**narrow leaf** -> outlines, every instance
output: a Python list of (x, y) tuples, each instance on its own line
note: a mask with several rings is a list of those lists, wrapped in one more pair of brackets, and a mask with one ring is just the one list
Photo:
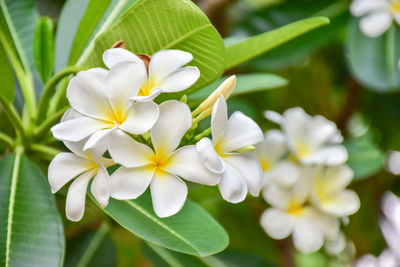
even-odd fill
[(52, 74), (53, 70), (54, 62), (54, 45), (53, 34), (54, 28), (52, 20), (48, 17), (41, 17), (37, 22), (35, 27), (34, 40), (34, 62), (39, 75), (43, 83), (46, 83)]
[(5, 101), (9, 103), (13, 102), (14, 96), (15, 95), (14, 80), (13, 71), (11, 65), (4, 49), (1, 43), (0, 44), (0, 72), (2, 76), (0, 80), (0, 97), (2, 97)]
[(57, 209), (56, 203), (49, 186), (45, 177), (37, 165), (24, 156), (21, 151), (17, 149), (15, 153), (3, 158), (0, 163), (0, 266), (20, 266), (28, 264), (31, 266), (61, 266), (63, 261), (64, 253), (64, 233), (61, 219)]
[(148, 191), (137, 199), (128, 201), (122, 201), (111, 199), (104, 211), (118, 223), (131, 232), (148, 241), (167, 248), (184, 253), (199, 256), (208, 256), (219, 252), (226, 248), (230, 239), (220, 224), (210, 215), (198, 205), (191, 201), (187, 200), (184, 207), (178, 214), (165, 218), (159, 218), (154, 212), (152, 206), (151, 197)]
[(227, 69), (231, 68), (237, 65), (266, 52), (303, 34), (321, 26), (329, 23), (329, 19), (322, 17), (315, 17), (295, 22), (272, 31), (260, 34), (235, 43), (227, 47), (227, 53), (225, 67)]

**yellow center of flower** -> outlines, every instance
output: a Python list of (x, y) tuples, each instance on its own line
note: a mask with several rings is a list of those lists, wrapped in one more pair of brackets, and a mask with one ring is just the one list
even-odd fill
[(109, 128), (110, 127), (111, 128), (115, 126), (119, 126), (123, 124), (126, 120), (127, 119), (127, 115), (125, 111), (121, 110), (113, 110), (115, 111), (110, 111), (107, 115), (107, 120), (110, 124)]
[(157, 87), (154, 81), (154, 79), (150, 79), (146, 82), (144, 83), (143, 84), (138, 94), (138, 96), (148, 96), (152, 93), (152, 89), (155, 87)]
[(391, 9), (393, 13), (400, 13), (400, 1), (393, 1), (391, 5)]
[(304, 212), (305, 209), (304, 208), (299, 202), (295, 200), (291, 200), (287, 208), (287, 213), (295, 217), (297, 217), (301, 216)]
[(267, 160), (260, 160), (260, 162), (263, 172), (269, 171), (270, 170), (272, 166), (270, 162)]
[(168, 167), (171, 163), (171, 158), (166, 153), (162, 151), (159, 151), (154, 154), (150, 156), (149, 161), (150, 162), (149, 167), (150, 169), (154, 169), (157, 172), (164, 172)]
[(311, 152), (308, 146), (303, 143), (299, 142), (296, 145), (297, 152), (297, 156), (300, 158), (303, 158), (309, 155)]

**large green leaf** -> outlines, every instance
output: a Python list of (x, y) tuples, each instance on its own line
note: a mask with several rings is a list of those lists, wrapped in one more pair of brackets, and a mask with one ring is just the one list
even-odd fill
[(187, 51), (193, 54), (194, 59), (190, 64), (198, 67), (201, 73), (201, 77), (190, 90), (193, 91), (204, 86), (218, 78), (223, 71), (225, 48), (221, 37), (205, 15), (195, 4), (188, 0), (143, 0), (137, 2), (131, 7), (107, 30), (102, 33), (94, 42), (94, 46), (81, 61), (84, 66), (91, 67), (97, 67), (103, 65), (102, 60), (102, 55), (105, 50), (109, 48), (118, 40), (124, 40), (128, 49), (136, 53), (143, 53), (151, 55), (159, 50), (166, 49), (177, 49)]
[(46, 83), (50, 77), (53, 71), (54, 61), (54, 42), (53, 35), (54, 27), (51, 18), (47, 17), (42, 17), (37, 21), (35, 29), (34, 40), (34, 62), (38, 73), (43, 83)]
[(13, 71), (11, 65), (4, 49), (1, 43), (0, 44), (0, 72), (2, 76), (0, 79), (0, 97), (2, 97), (6, 102), (10, 103), (13, 101), (14, 97), (14, 80)]
[(315, 17), (295, 22), (272, 31), (260, 34), (235, 43), (231, 45), (227, 46), (227, 52), (225, 68), (228, 69), (266, 52), (280, 45), (293, 39), (294, 38), (321, 26), (329, 23), (329, 19), (322, 17)]
[(3, 158), (0, 163), (0, 266), (20, 266), (24, 265), (45, 267), (43, 266), (61, 266), (63, 261), (64, 253), (64, 233), (61, 219), (59, 215), (55, 201), (46, 178), (41, 171), (38, 166), (22, 155), (21, 151), (17, 149), (15, 153)]
[(28, 71), (34, 67), (33, 60), (33, 39), (35, 23), (38, 18), (38, 14), (35, 7), (35, 0), (0, 0), (1, 11), (7, 24), (1, 26), (3, 30), (7, 28), (11, 35), (12, 40), (9, 40), (15, 47), (24, 68)]
[(359, 20), (354, 18), (349, 25), (349, 32), (348, 36), (347, 47), (349, 58), (348, 62), (351, 70), (357, 80), (369, 89), (380, 92), (396, 91), (400, 90), (400, 72), (398, 64), (398, 61), (400, 57), (400, 30), (394, 25), (384, 34), (376, 38), (369, 38), (362, 33), (359, 28)]
[[(237, 80), (236, 87), (231, 95), (239, 95), (258, 92), (265, 90), (273, 89), (277, 88), (282, 87), (288, 84), (287, 80), (279, 76), (274, 74), (260, 73), (254, 74), (243, 74), (237, 75)], [(223, 77), (196, 92), (188, 97), (189, 101), (193, 101), (194, 102), (202, 100), (208, 97), (227, 77)]]
[(159, 218), (153, 211), (150, 193), (148, 191), (137, 199), (128, 201), (122, 201), (111, 199), (104, 211), (117, 222), (131, 232), (148, 241), (167, 248), (184, 253), (199, 256), (206, 256), (217, 253), (225, 249), (229, 241), (229, 237), (225, 231), (214, 218), (198, 205), (188, 199), (183, 208), (178, 214), (165, 218)]

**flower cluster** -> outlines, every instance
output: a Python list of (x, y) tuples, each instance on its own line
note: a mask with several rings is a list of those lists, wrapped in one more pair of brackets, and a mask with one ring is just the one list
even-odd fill
[[(121, 200), (135, 199), (145, 192), (149, 186), (155, 213), (160, 217), (166, 217), (177, 213), (184, 205), (188, 190), (185, 180), (205, 185), (218, 185), (224, 199), (235, 203), (243, 200), (249, 192), (257, 197), (261, 186), (261, 167), (255, 157), (246, 153), (247, 148), (263, 141), (263, 134), (257, 124), (241, 112), (234, 112), (228, 121), (226, 100), (235, 86), (235, 77), (231, 77), (224, 83), (192, 113), (186, 103), (175, 100), (166, 101), (158, 105), (153, 101), (159, 94), (182, 91), (194, 84), (200, 75), (199, 70), (192, 66), (183, 66), (192, 60), (192, 54), (177, 50), (165, 50), (155, 53), (147, 63), (138, 56), (122, 48), (112, 48), (104, 52), (103, 60), (108, 69), (95, 68), (80, 72), (71, 80), (67, 89), (67, 97), (71, 106), (60, 122), (51, 129), (54, 137), (62, 141), (72, 151), (58, 154), (50, 164), (48, 176), (52, 191), (56, 192), (70, 181), (74, 179), (69, 188), (66, 203), (66, 214), (69, 219), (76, 221), (82, 218), (84, 211), (87, 187), (92, 179), (90, 189), (93, 196), (102, 207), (106, 207), (110, 197)], [(211, 114), (211, 123), (212, 141), (205, 137), (195, 145), (196, 139), (193, 133), (197, 128), (197, 121)], [(107, 168), (114, 165), (118, 165), (115, 171), (110, 175)], [(208, 135), (207, 129), (200, 138)]]
[(363, 17), (360, 21), (360, 28), (362, 32), (366, 35), (370, 37), (375, 37), (379, 36), (388, 30), (392, 24), (393, 20), (400, 25), (400, 0), (354, 0), (350, 6), (350, 10), (353, 15), (357, 17)]
[(266, 133), (264, 142), (256, 147), (255, 154), (260, 161), (263, 171), (263, 180), (262, 184), (263, 196), (271, 206), (262, 214), (261, 223), (267, 234), (276, 239), (283, 239), (292, 234), (295, 247), (306, 254), (320, 249), (325, 240), (336, 240), (340, 234), (340, 220), (356, 212), (359, 208), (360, 202), (356, 193), (346, 189), (353, 176), (352, 170), (344, 164), (348, 156), (345, 147), (340, 144), (343, 139), (335, 124), (321, 116), (311, 117), (300, 108), (293, 108), (286, 111), (281, 115), (271, 111), (266, 111), (265, 116), (272, 121), (280, 125), (282, 130), (271, 130)]

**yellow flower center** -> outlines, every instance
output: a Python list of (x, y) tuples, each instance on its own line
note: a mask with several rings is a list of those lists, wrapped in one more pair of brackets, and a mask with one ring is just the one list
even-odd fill
[(110, 111), (107, 117), (107, 120), (110, 124), (110, 128), (114, 127), (115, 125), (118, 126), (119, 126), (125, 122), (127, 118), (127, 115), (125, 111), (121, 110), (116, 110), (114, 111)]
[(400, 13), (400, 1), (393, 1), (391, 5), (391, 9), (393, 13)]
[(304, 208), (301, 204), (301, 203), (295, 200), (291, 200), (289, 203), (287, 210), (288, 211), (286, 212), (295, 217), (298, 217), (302, 215), (303, 214), (305, 209)]
[(267, 160), (260, 160), (260, 162), (263, 172), (269, 171), (271, 168), (272, 167), (270, 162)]
[(311, 151), (308, 146), (303, 143), (299, 142), (296, 145), (297, 152), (297, 156), (300, 158), (302, 158), (308, 156), (311, 152)]
[(149, 168), (154, 169), (155, 169), (156, 172), (163, 172), (171, 163), (171, 158), (166, 153), (162, 151), (158, 151), (158, 154), (157, 152), (154, 154), (150, 156), (149, 161), (150, 162)]
[(143, 83), (143, 84), (138, 94), (138, 96), (148, 96), (152, 93), (152, 89), (157, 86), (154, 81), (154, 79), (149, 79), (147, 82)]

